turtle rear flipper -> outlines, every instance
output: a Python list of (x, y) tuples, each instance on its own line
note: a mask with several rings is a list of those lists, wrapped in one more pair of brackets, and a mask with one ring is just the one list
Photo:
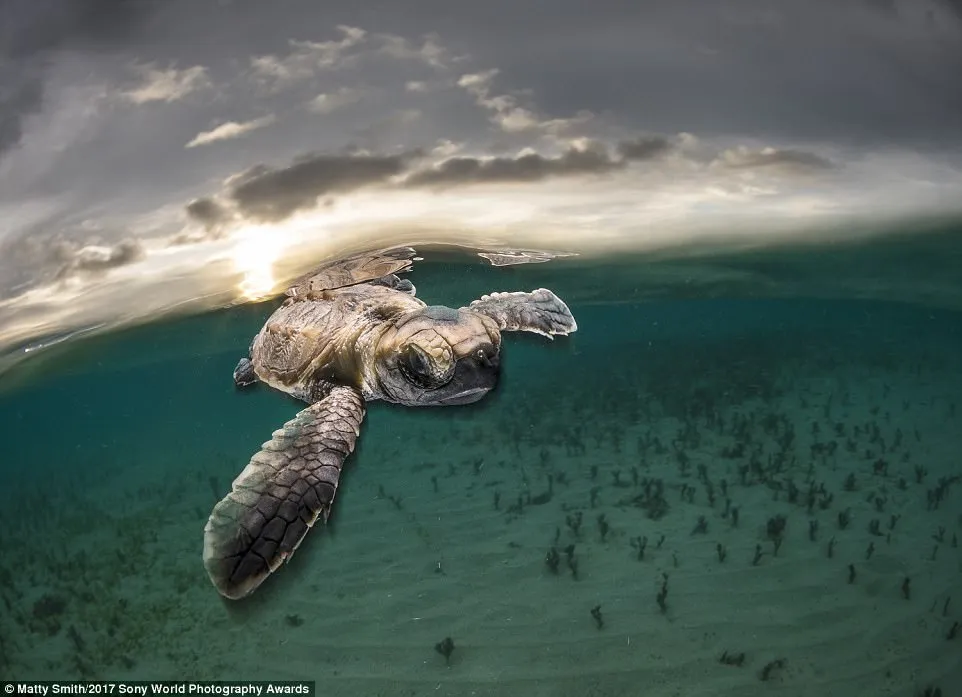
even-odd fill
[(353, 450), (364, 414), (363, 398), (354, 388), (336, 386), (321, 400), (304, 409), (273, 434), (233, 483), (231, 492), (215, 506), (205, 527), (204, 563), (213, 584), (224, 597), (235, 599), (248, 595), (284, 562), (290, 558), (319, 516), (326, 522), (329, 517), (344, 461)]
[(257, 380), (253, 364), (249, 358), (245, 357), (240, 359), (233, 372), (234, 387), (241, 388), (254, 384)]
[(241, 388), (257, 383), (257, 378), (251, 358), (253, 353), (253, 347), (256, 340), (256, 335), (251, 341), (249, 346), (248, 355), (240, 359), (233, 372), (234, 387)]
[(412, 282), (408, 279), (402, 279), (395, 274), (390, 275), (371, 281), (371, 285), (381, 285), (407, 294), (412, 296), (416, 296), (416, 289)]
[(550, 338), (554, 335), (566, 335), (577, 330), (577, 324), (566, 304), (550, 290), (540, 288), (530, 292), (497, 292), (483, 296), (479, 299), (472, 301), (467, 309), (486, 315), (496, 321), (502, 331), (526, 331), (544, 335)]

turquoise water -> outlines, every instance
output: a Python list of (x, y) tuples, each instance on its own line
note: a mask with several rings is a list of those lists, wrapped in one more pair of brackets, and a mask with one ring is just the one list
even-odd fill
[[(301, 407), (265, 387), (237, 393), (230, 371), (277, 302), (270, 301), (157, 322), (58, 345), (4, 373), (0, 409), (4, 440), (0, 480), (0, 674), (14, 678), (315, 679), (324, 694), (754, 695), (913, 695), (930, 686), (961, 695), (962, 671), (953, 623), (962, 619), (962, 482), (962, 306), (962, 231), (948, 227), (936, 233), (831, 245), (641, 257), (563, 259), (544, 264), (495, 268), (466, 253), (426, 248), (409, 277), (427, 302), (460, 305), (488, 291), (549, 287), (568, 302), (580, 329), (569, 338), (505, 335), (502, 384), (480, 404), (419, 411), (372, 403), (341, 485), (330, 526), (312, 531), (295, 557), (248, 600), (227, 603), (210, 586), (201, 561), (204, 524), (212, 506), (262, 443)], [(650, 487), (663, 486), (667, 511), (652, 513)], [(448, 662), (435, 648), (446, 636), (455, 644)], [(785, 533), (773, 536), (768, 522), (782, 515)], [(552, 548), (562, 557), (556, 574), (545, 560)], [(567, 563), (565, 548), (573, 544), (577, 573)], [(663, 583), (669, 583), (664, 610), (656, 599)], [(805, 503), (810, 486), (819, 489), (815, 505)]]

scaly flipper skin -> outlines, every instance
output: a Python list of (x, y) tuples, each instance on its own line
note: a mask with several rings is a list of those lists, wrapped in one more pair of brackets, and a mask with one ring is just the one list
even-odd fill
[(257, 380), (253, 364), (249, 358), (245, 357), (240, 359), (233, 372), (233, 380), (236, 388), (241, 388), (255, 384)]
[(364, 414), (363, 398), (355, 388), (334, 385), (326, 396), (300, 412), (272, 435), (233, 483), (232, 491), (215, 506), (205, 528), (204, 563), (212, 582), (224, 597), (235, 599), (248, 595), (284, 562), (290, 558), (318, 517), (328, 520), (345, 458), (353, 451)]
[(550, 290), (541, 288), (530, 292), (500, 292), (486, 295), (470, 303), (469, 309), (487, 316), (496, 321), (502, 331), (526, 331), (544, 335), (550, 338), (554, 335), (566, 335), (577, 330), (577, 324), (566, 304)]

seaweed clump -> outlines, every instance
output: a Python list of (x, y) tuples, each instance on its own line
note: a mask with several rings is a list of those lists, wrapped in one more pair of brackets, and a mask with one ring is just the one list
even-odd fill
[(45, 594), (35, 602), (32, 609), (32, 617), (34, 628), (50, 637), (55, 635), (61, 630), (61, 617), (66, 609), (67, 603), (65, 599), (55, 595)]

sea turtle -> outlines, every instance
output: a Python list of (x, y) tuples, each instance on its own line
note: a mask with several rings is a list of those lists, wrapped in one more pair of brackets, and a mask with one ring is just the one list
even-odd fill
[(502, 331), (530, 331), (550, 337), (574, 332), (578, 327), (566, 304), (551, 291), (492, 293), (458, 309), (428, 305), (416, 298), (414, 285), (396, 275), (410, 270), (415, 251), (408, 246), (359, 255), (330, 263), (292, 285), (282, 305), (268, 319), (233, 372), (236, 387), (262, 382), (309, 404), (273, 434), (234, 481), (230, 493), (215, 506), (205, 527), (203, 562), (213, 584), (222, 595), (235, 600), (248, 595), (293, 554), (318, 517), (328, 520), (344, 461), (353, 450), (365, 411), (364, 402), (378, 399), (409, 406), (454, 405), (476, 402), (497, 385)]

